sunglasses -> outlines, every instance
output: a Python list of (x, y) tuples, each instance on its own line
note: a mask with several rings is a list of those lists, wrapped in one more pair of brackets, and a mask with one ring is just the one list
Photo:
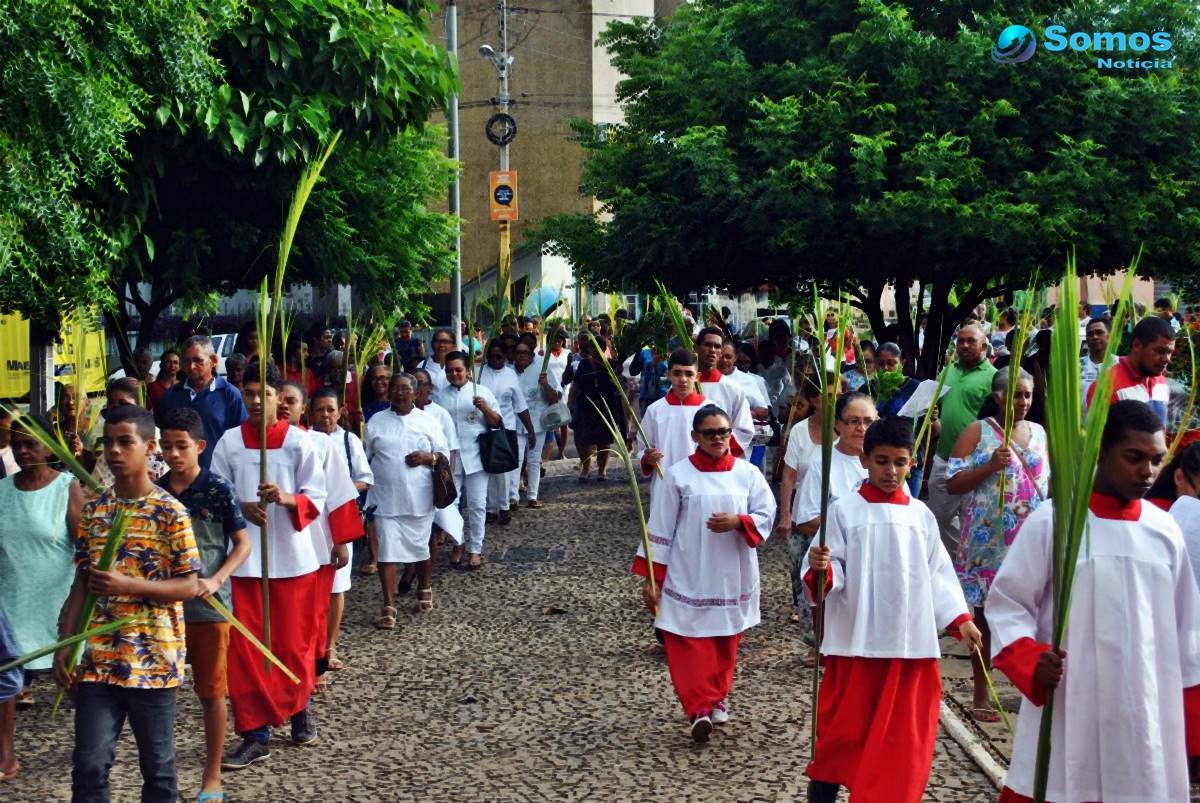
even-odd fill
[(729, 438), (732, 434), (732, 428), (709, 428), (698, 430), (698, 432), (703, 438), (711, 440), (722, 438)]

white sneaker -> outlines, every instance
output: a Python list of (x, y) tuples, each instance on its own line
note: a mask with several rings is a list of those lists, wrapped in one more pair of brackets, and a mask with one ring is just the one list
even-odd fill
[(715, 704), (710, 716), (711, 720), (714, 725), (721, 725), (725, 724), (729, 721), (730, 716), (723, 700)]
[(708, 742), (713, 729), (713, 725), (709, 715), (699, 715), (692, 718), (690, 726), (690, 733), (693, 740), (698, 743), (704, 743)]

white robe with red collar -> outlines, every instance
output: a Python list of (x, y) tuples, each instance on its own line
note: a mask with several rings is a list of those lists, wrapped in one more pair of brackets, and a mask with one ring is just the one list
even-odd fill
[(351, 543), (364, 535), (362, 517), (357, 505), (358, 492), (350, 473), (341, 438), (313, 430), (303, 430), (305, 435), (311, 439), (322, 463), (326, 484), (326, 496), (321, 514), (310, 528), (321, 565), (331, 564), (331, 553), (334, 546)]
[[(898, 490), (889, 497), (865, 482), (859, 489), (836, 500), (829, 508), (825, 544), (831, 549), (831, 570), (827, 575), (827, 589), (824, 601), (824, 630), (821, 654), (858, 657), (914, 659), (940, 657), (938, 632), (969, 619), (969, 610), (948, 552), (942, 542), (936, 519), (925, 504)], [(810, 575), (808, 553), (802, 563), (802, 576)], [(813, 604), (816, 600), (806, 582), (806, 590)]]
[[(291, 578), (315, 572), (324, 563), (328, 563), (328, 552), (323, 557), (317, 548), (312, 526), (325, 506), (327, 485), (323, 457), (307, 434), (282, 420), (269, 427), (267, 441), (268, 479), (282, 490), (296, 496), (296, 510), (291, 511), (279, 504), (267, 505), (269, 544), (269, 578)], [(257, 500), (260, 475), (259, 431), (257, 425), (248, 422), (225, 432), (215, 447), (211, 469), (232, 484), (238, 499), (243, 502)], [(232, 575), (236, 578), (258, 578), (262, 576), (260, 528), (247, 520), (246, 526), (251, 546), (250, 556)]]
[(745, 392), (737, 381), (723, 375), (715, 368), (705, 372), (701, 372), (697, 379), (700, 384), (699, 393), (704, 396), (707, 403), (715, 404), (729, 415), (734, 433), (730, 448), (735, 457), (742, 457), (750, 451), (755, 431), (749, 403)]
[[(1062, 648), (1066, 653), (1063, 680), (1056, 691), (1047, 799), (1057, 803), (1159, 801), (1189, 800), (1187, 757), (1199, 753), (1196, 685), (1200, 684), (1200, 600), (1181, 532), (1168, 513), (1140, 500), (1122, 506), (1111, 498), (1094, 495), (1088, 518), (1088, 535), (1077, 562), (1068, 623)], [(1021, 796), (1032, 796), (1035, 761), (1045, 690), (1032, 681), (1038, 657), (1052, 642), (1052, 591), (1053, 501), (1048, 501), (1026, 519), (991, 586), (985, 609), (991, 632), (995, 666), (1011, 678), (1023, 696), (1005, 787)]]
[[(648, 524), (656, 575), (661, 581), (662, 594), (655, 626), (680, 636), (695, 637), (731, 636), (759, 624), (759, 575), (756, 548), (769, 536), (777, 504), (762, 474), (748, 462), (728, 456), (716, 461), (699, 452), (670, 466), (653, 500)], [(716, 512), (738, 514), (743, 528), (718, 534), (707, 527), (706, 521)], [(649, 569), (644, 551), (640, 546), (633, 572), (647, 577)]]
[(682, 401), (670, 390), (667, 395), (649, 405), (641, 421), (646, 438), (641, 442), (637, 458), (642, 475), (647, 477), (654, 476), (657, 485), (657, 472), (644, 460), (646, 452), (652, 447), (663, 453), (660, 464), (663, 470), (688, 457), (696, 451), (696, 444), (692, 437), (692, 423), (697, 410), (707, 402), (706, 397), (694, 392)]

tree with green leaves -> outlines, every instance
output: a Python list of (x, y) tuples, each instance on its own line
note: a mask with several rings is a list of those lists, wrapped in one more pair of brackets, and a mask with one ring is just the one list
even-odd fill
[(107, 272), (121, 247), (87, 196), (100, 187), (124, 188), (130, 136), (144, 127), (156, 104), (166, 102), (188, 108), (208, 97), (218, 84), (222, 68), (209, 46), (216, 32), (230, 27), (238, 13), (238, 3), (177, 0), (133, 2), (47, 0), (43, 2), (0, 4), (0, 313), (24, 313), (40, 329), (57, 331), (60, 319), (80, 304), (111, 301)]
[[(214, 39), (212, 47), (224, 66), (220, 84), (201, 104), (160, 103), (132, 144), (126, 187), (110, 186), (99, 202), (122, 248), (110, 284), (113, 295), (135, 308), (140, 319), (138, 346), (146, 343), (154, 320), (173, 303), (202, 309), (215, 303), (216, 295), (256, 286), (274, 263), (281, 214), (301, 166), (337, 130), (344, 134), (297, 236), (290, 277), (320, 286), (352, 282), (361, 293), (388, 309), (403, 304), (408, 312), (421, 311), (418, 293), (451, 271), (454, 220), (425, 206), (443, 192), (455, 167), (443, 156), (444, 134), (424, 126), (432, 111), (441, 104), (457, 80), (443, 50), (429, 39), (430, 5), (426, 2), (364, 4), (355, 0), (275, 0), (256, 4)], [(124, 303), (109, 313), (113, 329), (130, 329)]]
[[(1071, 248), (1093, 274), (1117, 271), (1144, 243), (1150, 272), (1186, 276), (1200, 270), (1200, 142), (1200, 80), (1192, 63), (1200, 12), (1192, 3), (1136, 0), (1119, 9), (1095, 1), (1052, 6), (1026, 2), (938, 3), (814, 0), (701, 0), (682, 6), (667, 22), (614, 21), (602, 39), (626, 78), (617, 88), (626, 123), (602, 129), (578, 120), (574, 129), (588, 156), (580, 191), (601, 201), (600, 213), (556, 216), (543, 221), (540, 232), (598, 290), (639, 287), (659, 276), (677, 293), (710, 285), (738, 290), (769, 281), (787, 295), (816, 284), (826, 295), (848, 294), (880, 333), (886, 327), (879, 301), (888, 286), (897, 291), (899, 339), (915, 353), (915, 320), (921, 310), (930, 314), (919, 372), (930, 377), (955, 324), (982, 301), (1028, 286), (1037, 274), (1056, 271)], [(1073, 30), (1166, 30), (1173, 35), (1175, 66), (1168, 70), (1097, 69), (1097, 53), (1040, 51), (1024, 64), (997, 64), (989, 56), (998, 33), (1011, 22), (1029, 25), (1040, 36), (1047, 19)]]

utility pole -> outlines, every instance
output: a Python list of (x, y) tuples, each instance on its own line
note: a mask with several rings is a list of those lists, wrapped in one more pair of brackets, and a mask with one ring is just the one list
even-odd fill
[[(456, 164), (449, 191), (448, 211), (454, 218), (456, 227), (454, 253), (455, 262), (451, 278), (451, 326), (456, 343), (462, 344), (462, 278), (460, 182), (461, 171)], [(448, 102), (447, 117), (449, 132), (448, 157), (458, 163), (460, 156), (458, 93), (453, 91)], [(452, 64), (458, 64), (457, 0), (447, 0), (446, 15), (446, 42), (447, 52)]]
[(499, 249), (498, 272), (506, 303), (495, 312), (502, 317), (509, 307), (511, 291), (511, 240), (510, 223), (517, 218), (516, 173), (510, 170), (509, 147), (516, 134), (515, 122), (509, 112), (511, 104), (509, 81), (513, 58), (508, 53), (507, 0), (499, 0), (497, 6), (499, 14), (499, 53), (490, 45), (482, 45), (479, 50), (481, 56), (492, 61), (497, 70), (498, 80), (498, 93), (492, 104), (500, 110), (489, 118), (486, 129), (488, 139), (499, 147), (500, 171), (492, 175), (490, 182), (492, 217), (499, 225)]

